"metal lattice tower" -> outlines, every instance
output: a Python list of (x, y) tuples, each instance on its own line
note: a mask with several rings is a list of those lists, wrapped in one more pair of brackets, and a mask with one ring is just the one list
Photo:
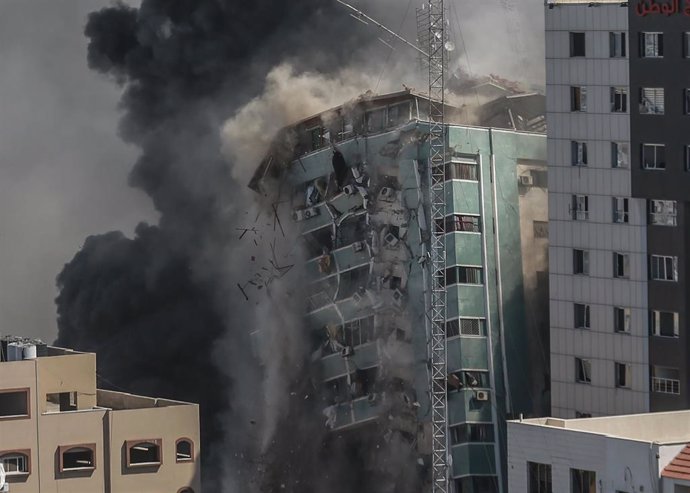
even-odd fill
[(431, 332), (431, 389), (432, 411), (432, 476), (434, 493), (448, 493), (449, 487), (447, 404), (447, 386), (446, 303), (445, 274), (446, 262), (445, 239), (446, 192), (445, 187), (445, 156), (446, 146), (444, 116), (444, 96), (445, 44), (446, 38), (443, 0), (429, 0), (427, 5), (428, 11), (429, 99), (429, 189), (431, 224), (431, 249), (430, 253), (431, 275), (431, 303), (430, 310)]

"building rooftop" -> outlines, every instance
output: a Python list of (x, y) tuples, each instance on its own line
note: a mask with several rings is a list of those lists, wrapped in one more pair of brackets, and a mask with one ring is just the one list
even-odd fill
[(690, 480), (690, 445), (686, 445), (682, 451), (666, 466), (662, 472), (662, 476), (675, 479)]
[(511, 423), (535, 426), (557, 428), (643, 442), (666, 444), (690, 442), (690, 410), (663, 412), (627, 415), (574, 419), (563, 419), (550, 417), (518, 420), (509, 421)]

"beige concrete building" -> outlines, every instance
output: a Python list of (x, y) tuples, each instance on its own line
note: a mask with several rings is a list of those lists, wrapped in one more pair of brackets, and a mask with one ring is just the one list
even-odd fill
[(200, 466), (199, 405), (96, 389), (96, 355), (59, 348), (6, 337), (0, 341), (0, 461), (5, 473), (5, 483), (0, 492), (25, 493), (134, 493), (200, 493)]

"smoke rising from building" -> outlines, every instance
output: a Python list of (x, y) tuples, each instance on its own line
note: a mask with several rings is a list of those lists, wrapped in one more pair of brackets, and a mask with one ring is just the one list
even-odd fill
[[(415, 459), (388, 445), (366, 465), (362, 453), (375, 439), (363, 434), (357, 440), (336, 435), (327, 438), (313, 388), (303, 378), (310, 341), (298, 331), (300, 298), (281, 278), (285, 273), (276, 264), (290, 252), (290, 241), (271, 245), (268, 239), (275, 235), (275, 221), (266, 203), (258, 203), (246, 186), (251, 167), (257, 164), (273, 135), (282, 125), (342, 102), (369, 88), (392, 88), (390, 72), (380, 82), (380, 59), (364, 48), (377, 45), (376, 32), (349, 19), (334, 2), (320, 0), (239, 2), (235, 0), (144, 0), (138, 9), (119, 3), (90, 15), (86, 27), (89, 66), (123, 86), (121, 136), (142, 151), (130, 174), (130, 184), (148, 193), (161, 217), (158, 225), (140, 223), (132, 239), (116, 231), (90, 237), (58, 276), (58, 345), (98, 352), (102, 385), (201, 403), (207, 490), (212, 491), (274, 491), (275, 485), (283, 485), (285, 491), (318, 492), (384, 491), (370, 484), (382, 468), (415, 472)], [(250, 354), (250, 327), (266, 327), (269, 351), (259, 369)], [(398, 23), (404, 6), (388, 1), (389, 13)], [(399, 483), (414, 489), (414, 480), (401, 477)], [(255, 481), (257, 471), (264, 475), (264, 483)], [(284, 419), (292, 419), (289, 426), (279, 426)]]

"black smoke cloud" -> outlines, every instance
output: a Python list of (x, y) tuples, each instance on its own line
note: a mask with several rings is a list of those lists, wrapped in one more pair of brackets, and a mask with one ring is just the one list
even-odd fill
[[(139, 224), (132, 239), (116, 231), (90, 237), (58, 276), (58, 345), (97, 352), (100, 386), (197, 402), (201, 405), (206, 491), (220, 491), (217, 472), (231, 459), (239, 462), (232, 469), (252, 469), (251, 448), (247, 440), (254, 420), (249, 419), (242, 382), (258, 371), (249, 355), (248, 333), (255, 320), (247, 302), (234, 286), (248, 277), (248, 255), (238, 255), (236, 228), (246, 224), (249, 199), (245, 184), (231, 179), (232, 165), (220, 156), (220, 127), (238, 106), (258, 93), (267, 70), (286, 59), (297, 68), (327, 73), (350, 62), (354, 53), (375, 34), (344, 16), (335, 2), (320, 0), (144, 0), (138, 9), (119, 3), (89, 15), (86, 27), (89, 66), (122, 86), (120, 134), (124, 140), (138, 146), (141, 153), (130, 174), (130, 184), (148, 193), (160, 215), (159, 225)], [(309, 479), (305, 474), (297, 491), (309, 492)], [(274, 463), (296, 459), (288, 459), (278, 451), (272, 451)], [(305, 450), (320, 450), (321, 434)], [(222, 444), (225, 440), (233, 442), (232, 455)], [(342, 455), (338, 458), (343, 469), (350, 461)], [(271, 484), (261, 487), (272, 492)]]

